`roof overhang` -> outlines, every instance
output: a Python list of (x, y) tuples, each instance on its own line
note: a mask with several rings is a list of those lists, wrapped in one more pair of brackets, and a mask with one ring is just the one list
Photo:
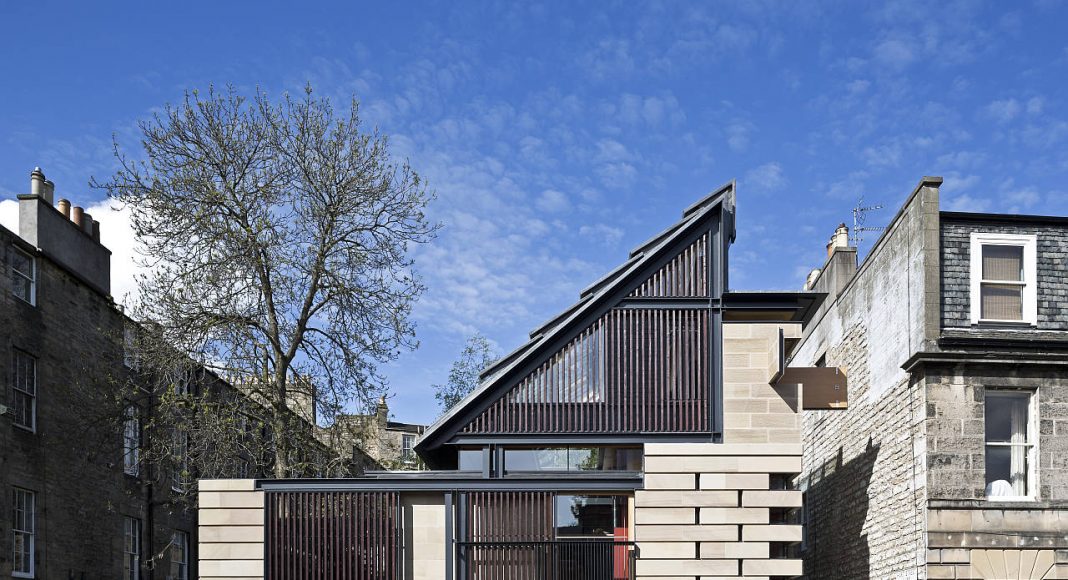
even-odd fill
[(721, 300), (724, 311), (724, 322), (795, 322), (807, 324), (828, 294), (817, 292), (788, 292), (782, 291), (760, 292), (725, 292)]

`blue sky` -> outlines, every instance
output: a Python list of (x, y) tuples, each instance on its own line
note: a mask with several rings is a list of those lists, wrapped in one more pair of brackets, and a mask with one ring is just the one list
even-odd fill
[(0, 199), (28, 190), (28, 172), (39, 164), (57, 184), (57, 195), (94, 208), (115, 251), (117, 279), (131, 272), (121, 215), (109, 215), (87, 181), (112, 172), (111, 134), (129, 149), (136, 146), (135, 123), (190, 88), (229, 83), (248, 93), (258, 86), (275, 95), (312, 83), (319, 93), (343, 100), (356, 92), (366, 120), (392, 136), (394, 151), (427, 177), (438, 196), (429, 213), (445, 226), (437, 240), (416, 252), (417, 266), (429, 289), (416, 310), (421, 349), (384, 368), (394, 392), (392, 407), (398, 420), (430, 422), (437, 413), (429, 385), (442, 381), (468, 335), (482, 331), (505, 352), (522, 343), (529, 329), (573, 302), (579, 289), (623, 260), (628, 249), (674, 221), (687, 204), (729, 179), (738, 179), (739, 235), (731, 256), (733, 289), (797, 289), (810, 269), (822, 265), (826, 240), (860, 198), (887, 208), (868, 216), (869, 225), (884, 225), (923, 175), (944, 175), (943, 209), (1068, 215), (1067, 2), (799, 3), (769, 2), (351, 3), (312, 6), (275, 3), (3, 3), (0, 16)]

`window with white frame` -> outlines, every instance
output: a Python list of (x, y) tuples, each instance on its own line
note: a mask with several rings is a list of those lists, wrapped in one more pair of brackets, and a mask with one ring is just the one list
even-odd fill
[(975, 324), (984, 323), (1020, 323), (1037, 324), (1036, 235), (972, 233), (970, 249), (971, 257), (971, 322)]
[(36, 358), (16, 348), (13, 352), (13, 398), (14, 424), (20, 427), (32, 431), (36, 431)]
[(985, 449), (986, 497), (993, 499), (1026, 499), (1035, 497), (1037, 466), (1037, 441), (1034, 392), (1023, 390), (1000, 390), (988, 389), (985, 393)]
[(409, 434), (402, 434), (402, 440), (401, 455), (402, 459), (407, 460), (414, 459), (414, 451), (415, 435)]
[(18, 578), (33, 578), (35, 573), (34, 567), (35, 549), (35, 525), (36, 498), (34, 492), (16, 487), (13, 494), (13, 521), (12, 525), (13, 543), (12, 576)]
[(124, 454), (123, 458), (124, 472), (128, 475), (135, 476), (139, 475), (140, 433), (140, 420), (137, 407), (131, 404), (126, 407), (124, 417), (123, 442), (123, 448)]
[(137, 370), (140, 366), (140, 355), (138, 350), (137, 329), (135, 325), (129, 321), (124, 325), (123, 340), (123, 363), (128, 368)]
[(188, 533), (177, 530), (173, 532), (170, 548), (170, 556), (171, 562), (170, 571), (167, 577), (170, 580), (188, 580), (189, 576), (188, 572), (189, 566), (189, 537)]
[(35, 306), (36, 292), (36, 261), (33, 256), (17, 248), (12, 247), (11, 262), (12, 290), (15, 296), (30, 304)]
[(123, 580), (140, 580), (141, 531), (141, 522), (138, 518), (126, 517), (124, 523), (123, 564)]
[(174, 467), (172, 471), (172, 489), (177, 492), (186, 492), (190, 481), (189, 450), (189, 435), (184, 429), (176, 428), (173, 433), (172, 448), (172, 452), (174, 463)]

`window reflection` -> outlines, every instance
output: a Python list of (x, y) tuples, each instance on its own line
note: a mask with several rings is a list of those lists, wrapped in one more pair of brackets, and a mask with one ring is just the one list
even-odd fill
[(642, 448), (630, 447), (556, 447), (552, 448), (514, 448), (505, 450), (505, 473), (555, 471), (632, 471), (637, 472), (642, 470)]

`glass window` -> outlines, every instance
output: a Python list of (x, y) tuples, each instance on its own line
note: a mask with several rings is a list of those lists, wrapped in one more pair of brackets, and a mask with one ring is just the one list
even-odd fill
[(986, 497), (1027, 497), (1033, 495), (1034, 449), (1031, 414), (1032, 402), (1032, 393), (1025, 391), (996, 391), (988, 390), (985, 395), (986, 473)]
[(458, 452), (458, 470), (463, 471), (477, 471), (481, 472), (483, 469), (483, 449), (479, 448), (477, 449), (460, 449)]
[(169, 577), (172, 580), (188, 580), (189, 554), (189, 537), (187, 533), (182, 531), (174, 531), (172, 538), (170, 550), (171, 560), (171, 565)]
[(133, 323), (128, 321), (124, 326), (123, 341), (123, 360), (125, 367), (133, 369), (139, 369), (140, 364), (137, 341), (137, 331)]
[(567, 448), (542, 448), (540, 449), (506, 449), (504, 454), (505, 472), (568, 471)]
[(32, 431), (36, 430), (36, 360), (33, 356), (18, 350), (14, 350), (13, 361), (13, 395), (14, 423), (18, 426)]
[(555, 499), (555, 530), (557, 538), (590, 537), (602, 538), (607, 537), (623, 538), (627, 536), (626, 516), (627, 512), (627, 496), (558, 495)]
[(124, 521), (123, 566), (123, 576), (124, 580), (140, 580), (140, 559), (141, 537), (141, 523), (139, 519), (127, 517)]
[(140, 430), (140, 423), (136, 407), (131, 404), (126, 407), (125, 411), (123, 437), (124, 461), (124, 472), (129, 475), (137, 476), (139, 472)]
[(549, 361), (533, 373), (510, 393), (510, 401), (517, 403), (599, 403), (605, 400), (605, 380), (604, 327), (599, 325), (582, 334), (559, 352)]
[(13, 539), (13, 553), (12, 576), (22, 578), (34, 578), (35, 538), (35, 492), (19, 488), (14, 488), (13, 499), (13, 521), (12, 525)]
[(505, 473), (549, 471), (641, 471), (643, 453), (640, 448), (632, 447), (557, 447), (559, 448), (505, 449)]
[(11, 262), (12, 288), (14, 295), (31, 305), (35, 304), (36, 278), (36, 263), (34, 257), (13, 246), (11, 254)]
[(189, 437), (188, 433), (181, 429), (175, 429), (172, 442), (172, 453), (174, 464), (174, 468), (172, 472), (172, 490), (179, 492), (185, 492), (188, 487), (190, 480), (189, 451)]
[(414, 450), (413, 452), (416, 436), (409, 434), (402, 434), (402, 440), (401, 457), (406, 460), (414, 458)]
[(973, 233), (971, 238), (972, 322), (1024, 322), (1037, 323), (1035, 251), (1036, 237), (1032, 235), (1020, 235)]

